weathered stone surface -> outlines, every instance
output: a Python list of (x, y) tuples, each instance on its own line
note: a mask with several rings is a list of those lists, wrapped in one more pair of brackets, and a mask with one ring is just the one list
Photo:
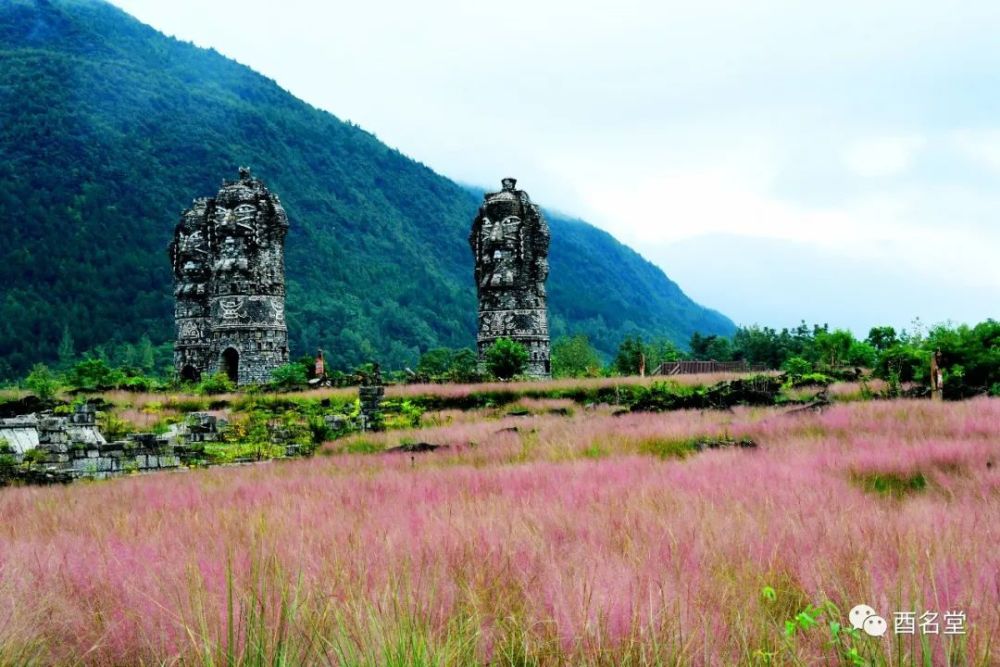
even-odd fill
[(226, 182), (214, 198), (196, 199), (177, 224), (170, 248), (174, 277), (176, 339), (174, 353), (175, 369), (183, 379), (196, 380), (206, 373), (224, 372), (239, 385), (268, 382), (275, 368), (288, 362), (288, 339), (284, 313), (285, 299), (284, 243), (288, 228), (287, 216), (278, 198), (247, 169), (241, 168), (239, 180)]
[(385, 392), (385, 387), (381, 385), (359, 386), (360, 416), (359, 415), (361, 431), (382, 431), (384, 423), (384, 417), (381, 409), (381, 405)]
[(524, 191), (515, 189), (516, 179), (505, 178), (501, 192), (487, 193), (472, 226), (469, 242), (475, 259), (475, 276), (479, 301), (477, 346), (480, 360), (495, 340), (505, 336), (522, 344), (530, 351), (526, 374), (536, 377), (550, 377), (550, 343), (547, 312), (547, 296), (545, 284), (548, 274), (549, 228), (540, 211)]

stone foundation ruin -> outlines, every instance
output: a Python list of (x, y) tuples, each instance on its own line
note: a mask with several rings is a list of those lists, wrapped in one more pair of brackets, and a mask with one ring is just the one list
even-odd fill
[(0, 420), (0, 442), (17, 463), (31, 461), (34, 465), (26, 468), (19, 466), (9, 471), (0, 469), (0, 484), (12, 481), (35, 483), (68, 482), (78, 478), (101, 479), (133, 473), (175, 469), (200, 462), (204, 443), (218, 441), (226, 423), (207, 413), (190, 413), (184, 423), (174, 425), (167, 434), (134, 433), (121, 440), (110, 442), (101, 434), (96, 423), (96, 407), (91, 403), (82, 403), (69, 415), (57, 415), (50, 411)]

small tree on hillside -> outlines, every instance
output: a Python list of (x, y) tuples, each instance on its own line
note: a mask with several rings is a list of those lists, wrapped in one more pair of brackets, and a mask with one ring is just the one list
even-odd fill
[(62, 336), (58, 347), (59, 369), (63, 371), (67, 370), (71, 365), (76, 355), (74, 339), (68, 325), (64, 325)]
[(523, 372), (529, 359), (529, 352), (525, 346), (508, 338), (498, 338), (487, 350), (485, 356), (485, 363), (488, 370), (497, 378), (503, 380), (509, 380)]

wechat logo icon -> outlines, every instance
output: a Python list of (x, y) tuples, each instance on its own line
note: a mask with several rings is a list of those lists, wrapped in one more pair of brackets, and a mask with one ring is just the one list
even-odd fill
[(884, 618), (878, 615), (873, 608), (867, 605), (862, 604), (854, 607), (849, 614), (850, 623), (855, 629), (862, 630), (871, 637), (882, 637), (887, 631), (888, 627)]

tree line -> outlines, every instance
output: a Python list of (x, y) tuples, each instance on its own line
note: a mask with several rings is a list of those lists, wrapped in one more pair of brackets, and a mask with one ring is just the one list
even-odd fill
[[(666, 338), (644, 338), (639, 335), (625, 336), (613, 358), (605, 360), (584, 334), (561, 336), (551, 344), (551, 368), (554, 378), (626, 376), (653, 373), (661, 363), (683, 360), (741, 361), (792, 374), (825, 373), (835, 377), (847, 370), (857, 369), (893, 383), (928, 383), (931, 356), (938, 352), (947, 397), (960, 398), (985, 393), (1000, 395), (1000, 322), (989, 319), (974, 326), (945, 324), (926, 327), (917, 320), (911, 328), (898, 331), (890, 326), (874, 326), (862, 340), (847, 330), (806, 324), (780, 330), (756, 325), (741, 327), (730, 337), (693, 333), (685, 350)], [(147, 335), (135, 343), (121, 343), (97, 347), (82, 354), (76, 354), (71, 331), (66, 328), (59, 347), (59, 361), (51, 367), (38, 363), (20, 384), (40, 395), (50, 395), (60, 388), (87, 390), (124, 389), (141, 391), (183, 387), (173, 370), (170, 344), (154, 346)], [(389, 382), (471, 382), (515, 379), (523, 373), (530, 353), (521, 343), (501, 338), (488, 349), (481, 364), (473, 349), (437, 347), (422, 352), (416, 368), (387, 369), (385, 376)], [(304, 386), (314, 377), (315, 356), (305, 355), (275, 371), (272, 386), (280, 390)], [(335, 384), (354, 384), (372, 372), (370, 363), (353, 368), (329, 369), (324, 379)], [(234, 389), (224, 376), (213, 376), (188, 389), (214, 393)]]

